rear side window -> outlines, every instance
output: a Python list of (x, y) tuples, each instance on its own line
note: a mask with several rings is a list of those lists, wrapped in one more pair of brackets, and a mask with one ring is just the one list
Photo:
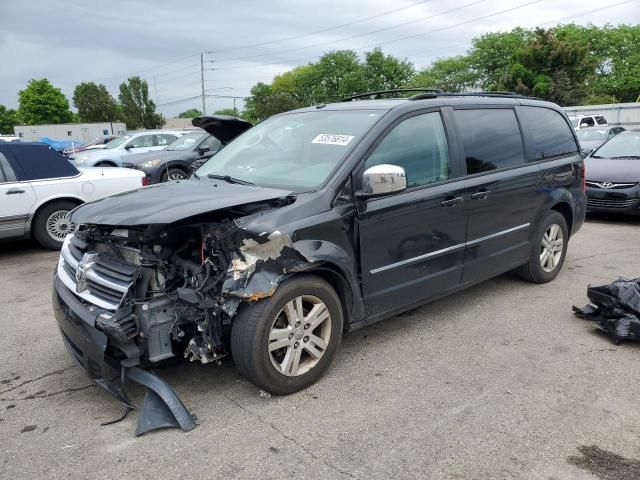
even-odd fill
[(519, 127), (514, 111), (510, 109), (474, 109), (470, 110), (456, 110), (454, 114), (463, 144), (468, 175), (521, 164), (525, 162), (524, 149)]
[(33, 144), (11, 146), (11, 152), (18, 163), (20, 168), (25, 176), (22, 180), (37, 180), (53, 178), (71, 177), (78, 174), (78, 170), (65, 158), (59, 153), (48, 146)]
[(523, 106), (518, 109), (519, 114), (523, 120), (525, 129), (529, 132), (532, 140), (532, 147), (534, 160), (540, 160), (558, 156), (571, 154), (577, 152), (578, 148), (571, 129), (560, 113), (550, 109), (541, 107), (537, 107)]
[(0, 153), (0, 183), (9, 182), (15, 182), (17, 179), (13, 170), (4, 154)]
[(602, 116), (596, 116), (595, 118), (598, 125), (603, 125), (607, 123), (606, 119)]
[(416, 187), (448, 179), (451, 175), (447, 142), (444, 128), (439, 112), (434, 112), (414, 116), (407, 119), (398, 124), (380, 143), (366, 161), (365, 168), (382, 164), (390, 164), (404, 167), (407, 180), (407, 188)]

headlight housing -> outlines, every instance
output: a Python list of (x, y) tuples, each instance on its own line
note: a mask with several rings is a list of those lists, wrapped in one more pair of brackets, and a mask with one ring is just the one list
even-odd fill
[(73, 161), (77, 164), (82, 164), (90, 157), (87, 155), (79, 155), (73, 157)]
[(152, 159), (154, 160), (149, 160), (138, 164), (138, 167), (143, 168), (151, 168), (156, 167), (161, 163), (161, 159)]

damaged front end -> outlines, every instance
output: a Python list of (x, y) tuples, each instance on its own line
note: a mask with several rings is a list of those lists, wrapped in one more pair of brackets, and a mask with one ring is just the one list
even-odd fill
[(177, 357), (203, 363), (218, 362), (229, 354), (227, 338), (232, 320), (242, 302), (254, 302), (273, 294), (279, 283), (289, 274), (310, 268), (314, 265), (294, 244), (289, 235), (278, 231), (254, 233), (249, 225), (251, 219), (269, 210), (293, 203), (294, 198), (289, 196), (224, 209), (168, 224), (110, 226), (80, 223), (73, 234), (65, 239), (54, 281), (53, 305), (64, 342), (71, 356), (93, 380), (114, 395), (128, 408), (133, 408), (126, 389), (127, 380), (145, 385), (147, 392), (138, 422), (137, 435), (159, 428), (174, 426), (186, 431), (195, 427), (195, 420), (171, 388), (156, 376), (144, 370)]

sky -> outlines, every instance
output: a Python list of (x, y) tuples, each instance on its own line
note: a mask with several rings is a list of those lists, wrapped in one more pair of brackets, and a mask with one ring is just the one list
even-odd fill
[(152, 98), (167, 118), (190, 108), (201, 108), (200, 53), (204, 53), (206, 101), (207, 112), (232, 107), (235, 96), (238, 109), (256, 81), (270, 82), (274, 76), (296, 66), (316, 61), (322, 53), (337, 49), (354, 49), (361, 54), (378, 46), (386, 53), (411, 60), (417, 68), (423, 68), (436, 58), (465, 54), (473, 38), (489, 32), (504, 31), (517, 27), (549, 27), (559, 23), (596, 24), (637, 23), (640, 18), (640, 0), (337, 0), (239, 0), (232, 2), (197, 0), (110, 0), (102, 2), (83, 0), (0, 0), (0, 103), (10, 108), (18, 108), (18, 93), (30, 79), (46, 77), (71, 100), (75, 85), (84, 81), (103, 83), (116, 98), (118, 85), (132, 75), (139, 75), (148, 81)]

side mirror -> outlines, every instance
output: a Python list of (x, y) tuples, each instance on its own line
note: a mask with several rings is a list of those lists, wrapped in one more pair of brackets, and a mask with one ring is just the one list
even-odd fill
[(129, 144), (124, 147), (126, 150), (130, 150), (130, 149), (134, 148), (134, 145), (130, 144)]
[(210, 146), (202, 146), (198, 148), (198, 153), (199, 155), (203, 155), (205, 153), (210, 151), (211, 150)]
[(404, 191), (407, 187), (405, 171), (403, 167), (387, 164), (382, 164), (370, 167), (363, 173), (362, 184), (362, 189), (358, 194), (359, 197), (373, 197), (392, 194)]

